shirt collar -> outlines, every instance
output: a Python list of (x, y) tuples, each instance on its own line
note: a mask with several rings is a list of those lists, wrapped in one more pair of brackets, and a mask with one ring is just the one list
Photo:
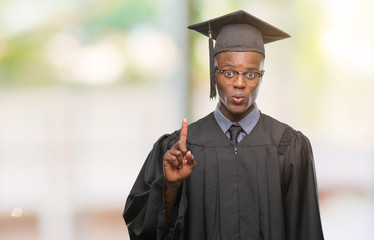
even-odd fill
[(231, 122), (228, 118), (223, 115), (219, 109), (219, 104), (217, 104), (217, 106), (214, 112), (214, 116), (219, 125), (225, 134), (227, 132), (230, 127), (234, 124), (239, 125), (243, 128), (244, 132), (248, 135), (253, 129), (257, 123), (260, 117), (260, 112), (258, 108), (256, 103), (254, 103), (254, 109), (246, 116), (238, 122)]

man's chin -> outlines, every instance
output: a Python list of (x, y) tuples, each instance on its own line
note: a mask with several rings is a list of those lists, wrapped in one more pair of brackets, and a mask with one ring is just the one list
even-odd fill
[(233, 115), (237, 115), (237, 116), (245, 114), (245, 115), (252, 111), (253, 107), (254, 109), (254, 104), (250, 105), (234, 105), (230, 106), (229, 110)]
[(243, 103), (244, 104), (232, 104), (229, 109), (232, 113), (236, 113), (238, 114), (246, 112), (248, 110), (249, 106), (247, 106), (247, 105)]

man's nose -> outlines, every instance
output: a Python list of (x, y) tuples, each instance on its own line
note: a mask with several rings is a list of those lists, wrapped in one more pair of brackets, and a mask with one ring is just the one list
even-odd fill
[(244, 88), (246, 85), (245, 79), (243, 74), (241, 73), (239, 73), (235, 82), (234, 81), (234, 86), (238, 88)]

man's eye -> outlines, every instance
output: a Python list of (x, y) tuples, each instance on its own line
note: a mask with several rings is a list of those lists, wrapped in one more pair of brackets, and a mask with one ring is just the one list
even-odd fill
[(248, 72), (247, 71), (246, 76), (248, 79), (252, 79), (255, 78), (256, 74), (253, 72)]
[(225, 71), (224, 74), (224, 76), (228, 78), (232, 78), (234, 75), (233, 71)]

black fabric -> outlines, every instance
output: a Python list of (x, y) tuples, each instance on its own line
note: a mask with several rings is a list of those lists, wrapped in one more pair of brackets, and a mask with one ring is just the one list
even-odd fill
[(242, 129), (241, 126), (237, 125), (233, 125), (229, 128), (228, 132), (229, 130), (230, 136), (230, 140), (233, 142), (234, 146), (237, 146), (239, 133), (243, 130)]
[[(264, 44), (283, 39), (291, 37), (290, 35), (266, 22), (252, 15), (247, 12), (242, 10), (237, 10), (239, 11), (232, 12), (219, 17), (208, 20), (203, 22), (188, 26), (188, 29), (192, 29), (208, 37), (209, 37), (209, 30), (213, 31), (212, 32), (212, 37), (215, 41), (220, 33), (222, 28), (227, 25), (244, 24), (251, 26), (257, 29), (261, 34), (253, 36), (248, 40), (255, 38), (261, 37)], [(225, 38), (222, 43), (225, 43), (230, 46), (232, 41), (228, 38)]]
[[(221, 130), (212, 113), (206, 117), (190, 125), (188, 129), (188, 147), (194, 155), (197, 165), (191, 175), (183, 182), (179, 203), (175, 210), (177, 215), (165, 239), (184, 239), (188, 240), (203, 239), (213, 239), (310, 240), (321, 240), (323, 236), (319, 212), (317, 190), (312, 151), (308, 139), (300, 133), (262, 113), (258, 123), (249, 135), (245, 136), (237, 145), (237, 156), (229, 139)], [(179, 138), (179, 131), (169, 135), (163, 136), (155, 145), (147, 159), (130, 193), (125, 205), (124, 218), (127, 224), (131, 239), (161, 239), (165, 218), (163, 198), (163, 168), (162, 157), (165, 152)]]

